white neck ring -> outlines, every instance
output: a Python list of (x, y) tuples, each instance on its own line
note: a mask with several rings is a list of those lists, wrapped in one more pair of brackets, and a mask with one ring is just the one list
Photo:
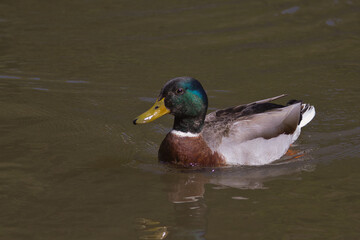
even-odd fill
[(177, 136), (182, 137), (198, 137), (200, 134), (199, 133), (183, 132), (175, 130), (172, 130), (171, 133)]

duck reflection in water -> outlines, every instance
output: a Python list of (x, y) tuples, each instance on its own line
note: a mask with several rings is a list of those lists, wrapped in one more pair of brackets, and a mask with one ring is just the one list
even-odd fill
[[(166, 183), (168, 200), (174, 204), (175, 215), (174, 213), (176, 227), (169, 228), (169, 234), (177, 239), (204, 239), (207, 231), (207, 216), (210, 209), (215, 207), (206, 203), (206, 186), (214, 186), (210, 189), (218, 190), (220, 189), (233, 188), (241, 190), (248, 189), (266, 189), (263, 183), (280, 178), (285, 179), (283, 178), (294, 179), (294, 173), (313, 170), (314, 166), (310, 162), (303, 159), (297, 159), (293, 158), (287, 161), (259, 167), (218, 168), (210, 168), (194, 170), (187, 169), (172, 171), (163, 175), (163, 181)], [(239, 197), (239, 195), (247, 194), (244, 192), (231, 198), (236, 199), (248, 199), (245, 197)]]

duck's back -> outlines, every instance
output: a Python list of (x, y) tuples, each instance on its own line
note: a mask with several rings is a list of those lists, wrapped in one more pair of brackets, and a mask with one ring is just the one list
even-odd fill
[(271, 103), (269, 102), (285, 95), (263, 100), (248, 104), (216, 111), (211, 113), (206, 116), (204, 128), (202, 134), (204, 139), (212, 150), (218, 152), (224, 156), (228, 164), (244, 164), (253, 165), (264, 164), (275, 160), (281, 157), (287, 150), (289, 146), (294, 140), (301, 116), (301, 101), (285, 106)]

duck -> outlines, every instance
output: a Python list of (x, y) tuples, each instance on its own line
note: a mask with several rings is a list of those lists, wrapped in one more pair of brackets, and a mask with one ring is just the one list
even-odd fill
[(158, 158), (160, 162), (168, 163), (185, 168), (202, 167), (219, 167), (241, 165), (263, 165), (271, 163), (281, 158), (298, 138), (302, 128), (310, 122), (316, 114), (314, 106), (304, 103), (300, 100), (290, 100), (284, 105), (272, 102), (286, 96), (285, 94), (249, 103), (217, 110), (207, 114), (208, 104), (208, 97), (203, 87), (199, 81), (191, 77), (178, 77), (168, 81), (162, 88), (155, 103), (150, 109), (133, 120), (134, 125), (149, 123), (166, 114), (170, 114), (174, 116), (173, 128), (165, 137), (160, 146), (158, 153)]

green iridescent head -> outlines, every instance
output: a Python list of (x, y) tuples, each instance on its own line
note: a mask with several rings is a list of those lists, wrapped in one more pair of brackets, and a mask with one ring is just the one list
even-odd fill
[[(208, 101), (207, 96), (200, 82), (190, 77), (180, 77), (169, 80), (162, 89), (155, 105), (147, 112), (141, 115), (137, 119), (133, 120), (135, 124), (149, 122), (167, 113), (174, 115), (175, 119), (173, 128), (179, 131), (186, 132), (199, 133), (202, 129), (208, 105)], [(162, 107), (166, 107), (161, 110), (158, 110)]]

